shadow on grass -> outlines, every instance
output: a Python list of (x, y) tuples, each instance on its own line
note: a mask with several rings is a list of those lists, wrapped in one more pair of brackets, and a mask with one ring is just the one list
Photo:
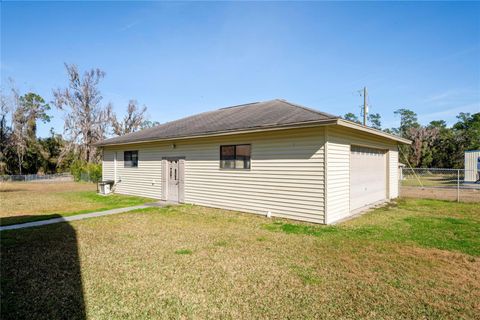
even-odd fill
[[(0, 296), (1, 304), (0, 319), (84, 319), (86, 318), (76, 232), (69, 223), (60, 223), (52, 225), (26, 229), (10, 230), (0, 232), (0, 246), (1, 258), (0, 271), (1, 285)], [(57, 218), (61, 215), (47, 215), (52, 218)]]
[(62, 215), (56, 214), (46, 214), (44, 215), (25, 215), (9, 217), (1, 217), (0, 220), (0, 226), (7, 226), (16, 224), (20, 224), (24, 223), (31, 222), (46, 220), (62, 217)]

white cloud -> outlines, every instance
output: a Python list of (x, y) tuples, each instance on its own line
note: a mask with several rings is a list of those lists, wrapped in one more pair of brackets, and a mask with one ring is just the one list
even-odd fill
[(125, 31), (132, 28), (133, 27), (139, 24), (140, 23), (139, 21), (135, 21), (130, 23), (126, 25), (125, 25), (118, 30), (120, 31)]
[(439, 111), (432, 112), (419, 115), (419, 119), (423, 121), (423, 122), (441, 119), (445, 120), (449, 123), (448, 118), (453, 119), (461, 112), (468, 112), (473, 113), (480, 112), (480, 103), (473, 103), (471, 104), (463, 105), (459, 107), (450, 108)]

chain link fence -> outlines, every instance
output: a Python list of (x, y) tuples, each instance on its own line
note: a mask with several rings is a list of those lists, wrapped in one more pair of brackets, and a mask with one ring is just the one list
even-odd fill
[(55, 182), (72, 181), (74, 180), (73, 176), (69, 173), (59, 173), (55, 174), (39, 174), (17, 175), (0, 175), (0, 182)]
[(477, 172), (470, 172), (469, 170), (459, 169), (427, 168), (410, 168), (404, 167), (400, 169), (400, 196), (405, 197), (437, 199), (470, 202), (480, 202), (480, 183)]

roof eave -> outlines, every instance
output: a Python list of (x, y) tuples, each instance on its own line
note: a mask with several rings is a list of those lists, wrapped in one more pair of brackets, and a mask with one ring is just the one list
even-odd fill
[(379, 136), (392, 140), (396, 141), (401, 143), (411, 145), (412, 141), (395, 135), (384, 132), (383, 131), (368, 127), (365, 126), (354, 122), (342, 119), (337, 119), (337, 123), (335, 124), (345, 127), (350, 128)]

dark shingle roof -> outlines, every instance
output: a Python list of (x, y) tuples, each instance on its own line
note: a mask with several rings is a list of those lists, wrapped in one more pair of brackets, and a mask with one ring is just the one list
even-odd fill
[(202, 113), (177, 120), (139, 131), (122, 136), (104, 140), (96, 145), (100, 146), (167, 139), (207, 135), (216, 133), (231, 132), (253, 129), (269, 128), (301, 123), (318, 122), (340, 118), (330, 114), (324, 113), (291, 103), (284, 100), (277, 99), (269, 101), (252, 103), (241, 105), (223, 108), (216, 110)]

